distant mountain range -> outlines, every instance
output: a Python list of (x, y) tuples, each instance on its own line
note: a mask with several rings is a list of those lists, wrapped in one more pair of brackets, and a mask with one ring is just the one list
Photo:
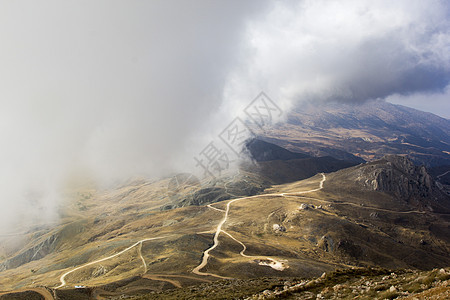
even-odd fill
[(351, 160), (356, 162), (371, 161), (382, 157), (387, 154), (392, 154), (408, 156), (415, 164), (422, 164), (431, 167), (450, 165), (450, 120), (435, 115), (399, 105), (377, 100), (367, 102), (363, 104), (345, 104), (329, 103), (316, 106), (310, 104), (298, 107), (288, 114), (286, 121), (264, 131), (257, 131), (260, 138), (296, 152), (300, 152), (314, 156), (331, 156), (338, 159)]

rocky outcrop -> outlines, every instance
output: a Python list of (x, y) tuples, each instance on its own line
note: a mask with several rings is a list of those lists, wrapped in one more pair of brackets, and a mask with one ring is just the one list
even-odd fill
[(417, 166), (405, 156), (388, 155), (379, 160), (375, 161), (357, 166), (357, 167), (345, 170), (340, 174), (341, 179), (345, 178), (356, 183), (362, 190), (383, 192), (391, 195), (400, 200), (404, 201), (414, 208), (419, 210), (432, 211), (443, 213), (450, 213), (450, 197), (440, 190), (437, 184), (424, 166)]
[(403, 199), (408, 199), (415, 196), (422, 197), (431, 197), (437, 188), (436, 184), (424, 166), (416, 166), (407, 158), (402, 156), (388, 155), (381, 160), (376, 162), (367, 164), (362, 168), (359, 169), (359, 175), (356, 181), (367, 189), (371, 190), (391, 193)]
[(286, 232), (286, 228), (284, 226), (277, 224), (273, 224), (272, 229), (274, 230), (272, 231), (279, 232)]

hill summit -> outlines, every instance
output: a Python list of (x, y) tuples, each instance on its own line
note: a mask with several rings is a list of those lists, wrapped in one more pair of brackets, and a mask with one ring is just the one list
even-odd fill
[(448, 195), (443, 192), (439, 186), (428, 172), (426, 166), (416, 166), (408, 157), (393, 155), (386, 155), (382, 159), (340, 171), (338, 176), (341, 180), (354, 181), (361, 190), (382, 192), (390, 195), (399, 200), (404, 201), (411, 206), (416, 209), (447, 213), (450, 212), (450, 203)]

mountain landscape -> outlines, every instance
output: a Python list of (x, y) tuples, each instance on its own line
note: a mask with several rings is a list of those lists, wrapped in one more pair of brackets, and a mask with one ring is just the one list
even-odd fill
[[(437, 130), (433, 136), (429, 131), (427, 149), (395, 140), (381, 140), (382, 134), (399, 134), (409, 141), (417, 134), (398, 125), (397, 132), (387, 129), (361, 127), (357, 121), (344, 127), (342, 119), (351, 117), (349, 112), (333, 124), (325, 120), (326, 128), (346, 128), (346, 148), (331, 136), (307, 139), (314, 134), (297, 128), (301, 122), (297, 119), (266, 133), (264, 140), (251, 140), (246, 145), (246, 151), (253, 159), (242, 163), (239, 170), (217, 179), (199, 180), (186, 174), (153, 181), (138, 179), (110, 190), (101, 190), (88, 186), (81, 190), (66, 191), (73, 201), (61, 209), (60, 225), (39, 226), (13, 236), (2, 236), (0, 273), (2, 285), (1, 299), (111, 299), (127, 297), (146, 299), (203, 297), (208, 290), (208, 298), (249, 297), (253, 299), (280, 298), (308, 299), (307, 295), (341, 298), (336, 293), (350, 293), (357, 280), (367, 279), (356, 291), (365, 299), (426, 293), (447, 293), (450, 261), (450, 197), (445, 189), (448, 136), (441, 135), (448, 121), (434, 118), (445, 125), (425, 127), (421, 131)], [(417, 159), (428, 155), (424, 162), (442, 162), (439, 175), (431, 174), (426, 166), (417, 164)], [(374, 138), (376, 130), (379, 140), (366, 152), (361, 151), (364, 138)], [(338, 146), (338, 151), (334, 152), (325, 147), (325, 140)], [(321, 131), (310, 115), (309, 130)], [(382, 148), (396, 153), (377, 157)], [(329, 156), (312, 156), (318, 149)], [(181, 184), (173, 188), (174, 177)], [(354, 120), (358, 115), (352, 110)]]
[(18, 0), (0, 2), (0, 300), (238, 299), (247, 300), (278, 299), (386, 299), (431, 300), (450, 299), (450, 2), (441, 0), (349, 0), (229, 1), (193, 0), (100, 0), (92, 1)]
[(314, 156), (332, 156), (339, 159), (352, 160), (357, 162), (370, 161), (380, 158), (387, 154), (406, 155), (416, 164), (422, 164), (428, 167), (450, 165), (450, 121), (435, 115), (399, 105), (392, 104), (381, 100), (373, 100), (361, 104), (329, 103), (325, 106), (321, 105), (305, 104), (295, 109), (286, 116), (287, 121), (258, 133), (268, 141), (279, 145), (293, 151), (305, 153)]

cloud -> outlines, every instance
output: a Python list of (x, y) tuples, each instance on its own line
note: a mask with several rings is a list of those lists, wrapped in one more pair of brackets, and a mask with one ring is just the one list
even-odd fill
[(394, 93), (405, 94), (433, 90), (442, 90), (449, 83), (450, 65), (450, 44), (449, 5), (442, 1), (349, 1), (320, 1), (306, 1), (276, 2), (268, 14), (251, 22), (248, 31), (248, 51), (252, 53), (246, 65), (237, 70), (229, 89), (231, 94), (238, 95), (245, 94), (253, 83), (255, 90), (264, 88), (271, 95), (287, 105), (304, 101), (314, 101), (333, 100), (356, 102), (385, 97)]
[(103, 184), (136, 176), (158, 176), (193, 164), (193, 153), (206, 141), (205, 136), (214, 130), (210, 119), (221, 103), (223, 90), (228, 72), (238, 58), (243, 41), (242, 31), (248, 19), (264, 7), (261, 2), (251, 1), (244, 3), (237, 1), (216, 2), (206, 1), (185, 2), (173, 1), (45, 1), (38, 3), (34, 1), (1, 2), (0, 7), (0, 36), (3, 45), (0, 49), (0, 133), (3, 142), (0, 151), (0, 202), (3, 208), (0, 213), (0, 228), (7, 232), (26, 219), (33, 223), (41, 216), (46, 218), (56, 217), (57, 207), (63, 204), (61, 196), (66, 183), (74, 174), (91, 177)]
[(91, 177), (104, 184), (134, 176), (156, 176), (194, 167), (193, 157), (231, 121), (260, 91), (264, 91), (286, 112), (303, 101), (337, 100), (358, 102), (371, 98), (382, 98), (394, 95), (440, 93), (449, 83), (449, 6), (443, 1), (215, 1), (65, 1), (47, 0), (43, 1), (5, 1), (0, 4), (0, 134), (2, 141), (0, 152), (0, 202), (3, 208), (0, 213), (0, 228), (7, 232), (27, 218), (32, 223), (42, 219), (56, 218), (58, 206), (63, 205), (61, 194), (68, 180), (74, 176)]

